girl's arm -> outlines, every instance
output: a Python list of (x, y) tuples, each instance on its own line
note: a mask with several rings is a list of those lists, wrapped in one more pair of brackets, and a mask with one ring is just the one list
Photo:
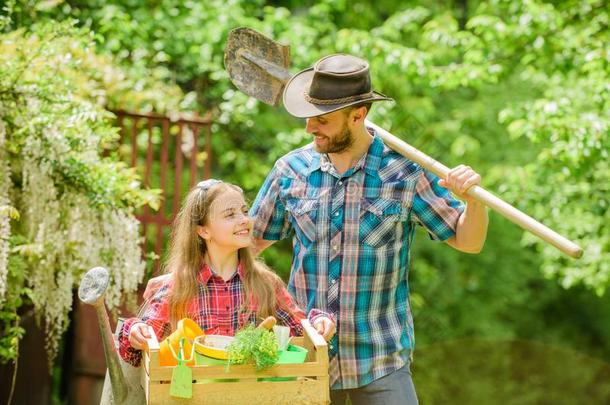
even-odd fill
[(300, 321), (305, 318), (305, 314), (296, 304), (296, 303), (284, 286), (280, 285), (276, 289), (276, 297), (277, 303), (276, 308), (276, 317), (280, 324), (290, 327), (290, 336), (302, 336), (304, 332)]
[(169, 322), (169, 309), (167, 303), (167, 287), (163, 286), (155, 295), (145, 310), (142, 318), (129, 318), (123, 324), (118, 336), (119, 346), (119, 353), (123, 360), (135, 367), (139, 367), (143, 351), (133, 348), (129, 340), (130, 331), (133, 326), (138, 323), (145, 323), (152, 328), (159, 341), (166, 337), (171, 331), (171, 326)]
[[(302, 309), (299, 308), (292, 296), (282, 284), (276, 290), (277, 304), (276, 317), (283, 324), (290, 327), (291, 331), (291, 336), (302, 336), (304, 332), (300, 321), (305, 318), (305, 314)], [(332, 324), (333, 332), (335, 322), (334, 317), (330, 314), (318, 309), (312, 309), (309, 313), (307, 318), (315, 328), (317, 323), (321, 322), (323, 318), (328, 318)]]

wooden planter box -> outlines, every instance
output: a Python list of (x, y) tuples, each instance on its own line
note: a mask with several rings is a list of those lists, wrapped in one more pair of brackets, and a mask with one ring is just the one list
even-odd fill
[[(173, 397), (169, 395), (173, 366), (159, 366), (159, 345), (155, 337), (149, 341), (149, 351), (144, 351), (140, 374), (148, 405), (175, 405), (252, 404), (294, 405), (301, 404), (326, 404), (330, 403), (329, 392), (328, 359), (327, 344), (306, 319), (302, 321), (305, 332), (304, 337), (293, 337), (291, 344), (301, 346), (308, 350), (306, 362), (301, 364), (279, 364), (258, 373), (252, 365), (233, 365), (227, 373), (225, 365), (200, 365), (192, 367), (193, 383), (193, 397), (187, 400)], [(259, 381), (275, 377), (290, 378), (290, 381)], [(233, 381), (209, 381), (229, 379)]]

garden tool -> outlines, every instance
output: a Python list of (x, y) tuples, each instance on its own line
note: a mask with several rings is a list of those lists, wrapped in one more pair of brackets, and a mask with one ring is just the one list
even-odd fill
[(186, 399), (192, 398), (192, 370), (188, 367), (187, 363), (193, 360), (194, 358), (193, 350), (191, 350), (190, 358), (185, 360), (184, 349), (185, 337), (180, 337), (179, 350), (177, 357), (172, 345), (169, 346), (172, 353), (176, 358), (178, 364), (173, 368), (170, 389), (170, 395), (174, 397)]
[[(89, 270), (82, 279), (78, 291), (79, 299), (86, 304), (91, 305), (95, 308), (100, 329), (108, 372), (101, 399), (101, 404), (128, 405), (144, 405), (146, 401), (144, 392), (139, 383), (139, 374), (138, 369), (122, 361), (117, 352), (104, 302), (105, 293), (109, 283), (109, 274), (106, 268), (96, 267)], [(111, 390), (107, 389), (109, 376)]]
[(277, 322), (277, 319), (273, 316), (268, 316), (256, 327), (259, 328), (263, 328), (269, 330), (271, 330)]
[[(292, 76), (289, 70), (289, 46), (280, 44), (252, 29), (241, 27), (233, 30), (229, 33), (225, 50), (224, 64), (229, 76), (236, 87), (246, 94), (271, 105), (278, 105), (285, 84)], [(466, 193), (500, 214), (509, 220), (574, 258), (580, 258), (583, 252), (581, 247), (479, 186), (473, 186)], [(446, 178), (451, 169), (373, 123), (367, 120), (366, 125), (374, 130), (390, 148), (442, 178)]]

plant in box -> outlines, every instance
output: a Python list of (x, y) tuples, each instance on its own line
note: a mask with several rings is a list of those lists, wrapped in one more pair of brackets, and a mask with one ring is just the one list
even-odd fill
[(263, 328), (257, 328), (251, 325), (236, 333), (234, 341), (227, 346), (228, 356), (228, 367), (232, 364), (254, 364), (258, 372), (270, 367), (276, 363), (279, 358), (278, 342), (273, 332)]

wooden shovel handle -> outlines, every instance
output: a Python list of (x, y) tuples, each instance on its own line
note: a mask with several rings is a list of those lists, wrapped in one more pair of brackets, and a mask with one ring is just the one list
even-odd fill
[[(581, 247), (499, 198), (490, 192), (479, 186), (473, 186), (467, 192), (467, 194), (500, 214), (509, 220), (554, 246), (566, 254), (574, 258), (582, 257), (583, 251)], [(376, 132), (390, 148), (435, 174), (441, 178), (445, 179), (450, 170), (449, 168), (373, 123), (367, 120), (366, 126), (373, 128)]]

